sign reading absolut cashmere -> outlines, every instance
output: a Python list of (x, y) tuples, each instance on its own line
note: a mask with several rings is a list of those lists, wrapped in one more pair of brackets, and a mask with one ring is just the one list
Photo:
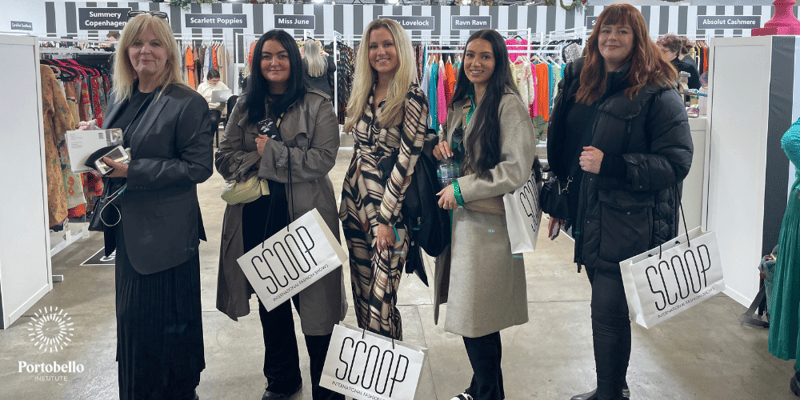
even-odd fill
[(698, 16), (697, 29), (752, 29), (761, 27), (761, 16)]
[(278, 14), (274, 16), (274, 27), (277, 29), (307, 29), (311, 30), (315, 29), (315, 15), (294, 15)]
[(435, 17), (429, 16), (405, 16), (385, 15), (381, 15), (377, 18), (385, 18), (394, 20), (401, 24), (402, 27), (407, 30), (435, 30)]
[(486, 16), (451, 16), (451, 30), (473, 30), (490, 29), (492, 26), (492, 20), (490, 15)]
[(122, 29), (128, 20), (127, 14), (132, 8), (78, 8), (78, 29), (83, 30), (117, 30)]
[(31, 31), (33, 30), (32, 23), (33, 22), (21, 21), (12, 21), (10, 22), (11, 26), (11, 30), (22, 30)]
[(185, 14), (185, 23), (187, 28), (247, 28), (247, 15), (243, 14)]

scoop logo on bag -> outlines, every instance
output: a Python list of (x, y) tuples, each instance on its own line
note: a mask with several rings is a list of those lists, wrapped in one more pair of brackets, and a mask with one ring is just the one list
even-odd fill
[(267, 311), (272, 310), (326, 275), (340, 267), (348, 257), (317, 210), (313, 209), (291, 223), (272, 236), (237, 259), (237, 262)]
[(654, 301), (657, 310), (662, 311), (668, 306), (672, 306), (694, 294), (697, 294), (706, 289), (708, 285), (708, 271), (713, 267), (709, 250), (706, 245), (701, 245), (694, 249), (689, 249), (682, 255), (676, 255), (667, 260), (662, 260), (655, 265), (648, 266), (645, 270), (651, 292), (662, 297)]
[(284, 237), (272, 243), (270, 247), (266, 247), (258, 254), (252, 256), (250, 262), (260, 279), (265, 283), (265, 287), (270, 294), (276, 294), (281, 289), (299, 279), (301, 273), (307, 273), (314, 267), (318, 265), (311, 250), (316, 246), (306, 226), (300, 226), (292, 233), (285, 234)]
[(407, 343), (390, 339), (374, 333), (340, 324), (334, 326), (319, 385), (357, 400), (414, 400), (425, 357), (426, 349)]
[[(402, 354), (396, 354), (390, 349), (381, 349), (375, 345), (370, 346), (363, 340), (357, 340), (351, 337), (344, 337), (339, 352), (340, 365), (334, 370), (336, 378), (354, 385), (358, 385), (363, 389), (373, 391), (382, 395), (392, 396), (396, 385), (405, 381), (408, 374), (409, 364), (409, 358)], [(364, 365), (364, 368), (355, 368), (357, 365)]]

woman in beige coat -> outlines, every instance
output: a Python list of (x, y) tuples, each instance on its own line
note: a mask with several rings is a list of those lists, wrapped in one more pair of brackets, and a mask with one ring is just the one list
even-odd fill
[(460, 167), (460, 177), (440, 192), (439, 207), (453, 211), (452, 246), (437, 261), (437, 309), (442, 292), (449, 293), (445, 330), (462, 336), (474, 372), (469, 388), (453, 400), (499, 400), (504, 398), (501, 364), (502, 349), (499, 330), (528, 321), (524, 259), (511, 253), (502, 196), (520, 187), (530, 175), (535, 149), (535, 136), (529, 115), (511, 78), (508, 53), (502, 37), (494, 30), (481, 30), (472, 35), (467, 43), (453, 98), (448, 109), (447, 134), (432, 152), (438, 160), (450, 158)]
[[(217, 301), (217, 307), (234, 320), (249, 313), (249, 299), (253, 291), (235, 260), (310, 210), (316, 208), (335, 236), (339, 236), (337, 211), (333, 189), (328, 173), (335, 163), (339, 142), (338, 126), (329, 97), (320, 91), (306, 87), (302, 78), (302, 62), (294, 39), (283, 30), (273, 30), (264, 34), (257, 43), (253, 59), (249, 90), (236, 104), (216, 156), (216, 168), (226, 180), (244, 181), (255, 174), (269, 182), (270, 194), (245, 205), (229, 205), (226, 209), (222, 236)], [(342, 270), (337, 268), (292, 298), (299, 315), (310, 360), (311, 390), (313, 400), (345, 399), (340, 395), (318, 386), (333, 327), (344, 318), (346, 311)], [(259, 311), (265, 347), (264, 374), (268, 382), (262, 400), (287, 399), (301, 388), (302, 382), (290, 301), (268, 312), (259, 300)]]

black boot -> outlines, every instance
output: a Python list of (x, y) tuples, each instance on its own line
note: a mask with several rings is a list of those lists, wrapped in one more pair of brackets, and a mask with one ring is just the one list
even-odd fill
[[(596, 393), (596, 389), (592, 391), (587, 393), (577, 395), (572, 397), (571, 400), (596, 400), (597, 398)], [(622, 391), (621, 398), (623, 400), (630, 400), (630, 391), (626, 383)], [(795, 379), (794, 383), (796, 384), (797, 382)]]
[(800, 380), (800, 372), (796, 372), (794, 376), (791, 378), (790, 383), (790, 388), (793, 394), (796, 396), (800, 397), (800, 382), (797, 381)]

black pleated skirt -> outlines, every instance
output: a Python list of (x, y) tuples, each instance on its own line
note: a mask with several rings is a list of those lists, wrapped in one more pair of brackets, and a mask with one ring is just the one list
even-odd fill
[(134, 269), (128, 257), (121, 225), (115, 226), (116, 244), (116, 286), (117, 353), (120, 400), (158, 399), (194, 400), (194, 390), (199, 383), (201, 371), (205, 368), (201, 312), (199, 255), (195, 256), (183, 264), (155, 274), (142, 275)]

